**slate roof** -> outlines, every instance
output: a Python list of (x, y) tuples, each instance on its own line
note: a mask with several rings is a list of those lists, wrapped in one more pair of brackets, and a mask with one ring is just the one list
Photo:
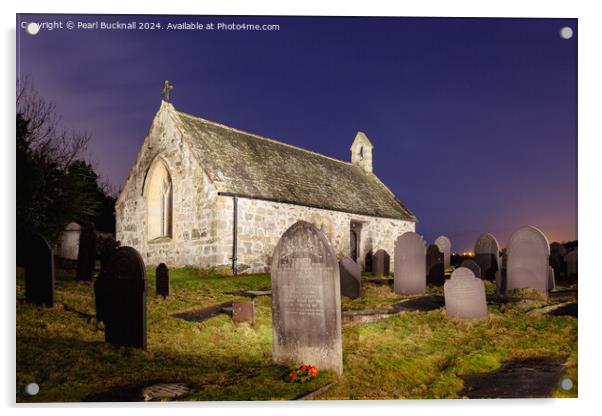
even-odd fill
[(184, 113), (176, 111), (179, 126), (190, 139), (190, 143), (202, 166), (221, 194), (274, 201), (370, 216), (415, 221), (416, 218), (374, 174), (365, 172), (362, 168), (327, 156), (226, 126)]

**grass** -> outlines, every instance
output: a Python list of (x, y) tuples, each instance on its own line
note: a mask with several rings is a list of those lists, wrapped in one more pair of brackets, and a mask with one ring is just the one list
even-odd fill
[[(193, 385), (196, 391), (182, 400), (289, 400), (335, 381), (334, 386), (321, 395), (320, 399), (385, 399), (456, 398), (463, 385), (460, 375), (496, 370), (507, 359), (538, 356), (568, 356), (567, 376), (574, 382), (573, 390), (566, 392), (556, 388), (554, 397), (577, 397), (577, 322), (574, 318), (526, 314), (527, 309), (542, 306), (541, 302), (502, 308), (490, 307), (489, 321), (474, 323), (448, 319), (442, 309), (426, 313), (408, 312), (378, 322), (349, 325), (343, 327), (344, 375), (338, 378), (330, 372), (321, 372), (315, 380), (305, 384), (290, 383), (284, 380), (290, 368), (271, 364), (271, 297), (256, 297), (256, 325), (236, 324), (224, 314), (199, 324), (170, 317), (171, 313), (210, 306), (227, 301), (249, 299), (224, 293), (249, 289), (270, 289), (269, 274), (229, 277), (188, 269), (171, 270), (172, 295), (165, 300), (155, 296), (154, 270), (149, 269), (148, 324), (148, 351), (114, 347), (104, 343), (104, 333), (94, 320), (94, 302), (92, 282), (75, 282), (73, 272), (57, 270), (55, 308), (41, 308), (24, 303), (24, 282), (21, 269), (17, 274), (17, 402), (80, 401), (84, 396), (116, 387), (154, 381), (176, 381)], [(370, 309), (387, 307), (406, 298), (394, 294), (387, 284), (363, 283), (361, 298), (354, 300), (343, 298), (343, 309)], [(40, 385), (40, 393), (32, 398), (24, 393), (25, 385), (34, 381)]]

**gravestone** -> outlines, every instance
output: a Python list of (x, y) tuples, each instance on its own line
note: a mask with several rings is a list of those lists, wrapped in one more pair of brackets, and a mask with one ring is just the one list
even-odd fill
[(281, 237), (274, 251), (271, 268), (272, 296), (272, 317), (273, 335), (272, 350), (274, 363), (283, 364), (307, 364), (315, 366), (319, 369), (332, 370), (341, 375), (343, 369), (342, 354), (340, 284), (339, 267), (335, 252), (326, 238), (314, 225), (304, 221), (297, 221)]
[(567, 278), (572, 281), (577, 280), (578, 276), (578, 249), (576, 248), (565, 255), (564, 260), (566, 263), (567, 274)]
[(507, 254), (506, 249), (502, 250), (499, 263), (500, 267), (498, 271), (496, 272), (495, 277), (496, 289), (496, 293), (501, 296), (506, 296), (507, 292)]
[(479, 266), (474, 260), (470, 259), (466, 259), (462, 262), (460, 267), (464, 267), (470, 269), (477, 278), (481, 278), (481, 270)]
[(164, 263), (160, 263), (156, 269), (156, 294), (164, 297), (165, 299), (170, 293), (170, 276), (168, 267)]
[(443, 285), (445, 281), (444, 264), (444, 255), (439, 249), (436, 245), (432, 244), (427, 247), (426, 262), (427, 284), (439, 286)]
[(511, 236), (507, 245), (507, 278), (508, 290), (524, 288), (530, 288), (538, 290), (545, 293), (548, 291), (548, 270), (549, 252), (550, 248), (546, 236), (538, 229), (532, 226), (525, 226), (515, 231)]
[(421, 294), (426, 291), (426, 247), (422, 236), (414, 232), (406, 232), (397, 238), (394, 251), (395, 260), (394, 265), (394, 293), (402, 295), (410, 295)]
[(255, 323), (255, 309), (253, 301), (249, 301), (245, 302), (232, 302), (232, 317), (233, 321), (238, 322), (245, 322), (254, 325)]
[(53, 307), (55, 294), (54, 287), (55, 274), (54, 267), (54, 257), (51, 248), (47, 241), (42, 235), (36, 234), (31, 238), (27, 248), (25, 259), (25, 296), (27, 302), (36, 305), (45, 305), (49, 307)]
[(484, 282), (475, 276), (469, 268), (460, 267), (453, 272), (450, 280), (446, 281), (444, 287), (445, 308), (448, 316), (453, 317), (467, 319), (486, 319), (488, 315)]
[(549, 266), (548, 267), (548, 291), (551, 291), (555, 289), (555, 272), (553, 267)]
[(96, 310), (96, 318), (97, 322), (104, 321), (103, 307), (108, 301), (105, 291), (106, 286), (103, 279), (108, 278), (108, 266), (111, 259), (118, 249), (121, 243), (117, 241), (111, 236), (101, 239), (100, 244), (100, 271), (98, 275), (98, 278), (94, 283), (95, 304)]
[(107, 270), (107, 276), (97, 280), (102, 297), (102, 317), (105, 324), (105, 341), (116, 346), (126, 346), (146, 349), (147, 339), (147, 311), (146, 307), (147, 285), (145, 266), (141, 256), (134, 248), (125, 246), (118, 249), (114, 254), (109, 262)]
[(479, 266), (481, 271), (481, 278), (489, 280), (495, 280), (495, 274), (498, 270), (499, 266), (499, 256), (500, 248), (497, 240), (491, 233), (483, 233), (476, 241), (474, 249), (476, 262)]
[(76, 280), (81, 281), (88, 281), (92, 280), (95, 268), (96, 254), (96, 231), (93, 223), (89, 223), (84, 226), (81, 231), (79, 243), (79, 247), (77, 261)]
[(557, 242), (550, 243), (550, 251), (549, 264), (554, 270), (556, 278), (560, 278), (566, 275), (566, 264), (563, 257), (567, 254), (566, 248), (561, 244)]
[(450, 267), (451, 251), (451, 241), (445, 236), (439, 236), (434, 242), (434, 243), (444, 255), (444, 268), (446, 269)]
[(339, 261), (340, 281), (340, 291), (342, 296), (346, 296), (352, 299), (356, 299), (360, 296), (361, 286), (361, 273), (360, 266), (349, 257), (345, 257)]
[(390, 273), (390, 257), (388, 253), (383, 249), (379, 249), (374, 253), (372, 261), (372, 272), (379, 276), (388, 276)]
[(372, 271), (373, 258), (373, 254), (372, 250), (370, 250), (366, 253), (365, 258), (364, 271), (367, 273), (371, 273)]

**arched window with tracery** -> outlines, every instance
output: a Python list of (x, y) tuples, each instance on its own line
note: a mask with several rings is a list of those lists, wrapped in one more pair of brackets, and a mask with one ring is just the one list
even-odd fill
[(161, 158), (157, 158), (150, 167), (147, 177), (147, 183), (145, 188), (147, 211), (148, 239), (151, 240), (162, 237), (171, 237), (172, 233), (172, 183), (168, 168)]

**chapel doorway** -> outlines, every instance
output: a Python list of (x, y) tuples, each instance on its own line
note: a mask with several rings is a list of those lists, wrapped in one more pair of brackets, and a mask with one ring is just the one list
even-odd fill
[(358, 262), (360, 257), (361, 237), (361, 233), (362, 223), (357, 221), (351, 221), (350, 228), (350, 257), (353, 261)]

